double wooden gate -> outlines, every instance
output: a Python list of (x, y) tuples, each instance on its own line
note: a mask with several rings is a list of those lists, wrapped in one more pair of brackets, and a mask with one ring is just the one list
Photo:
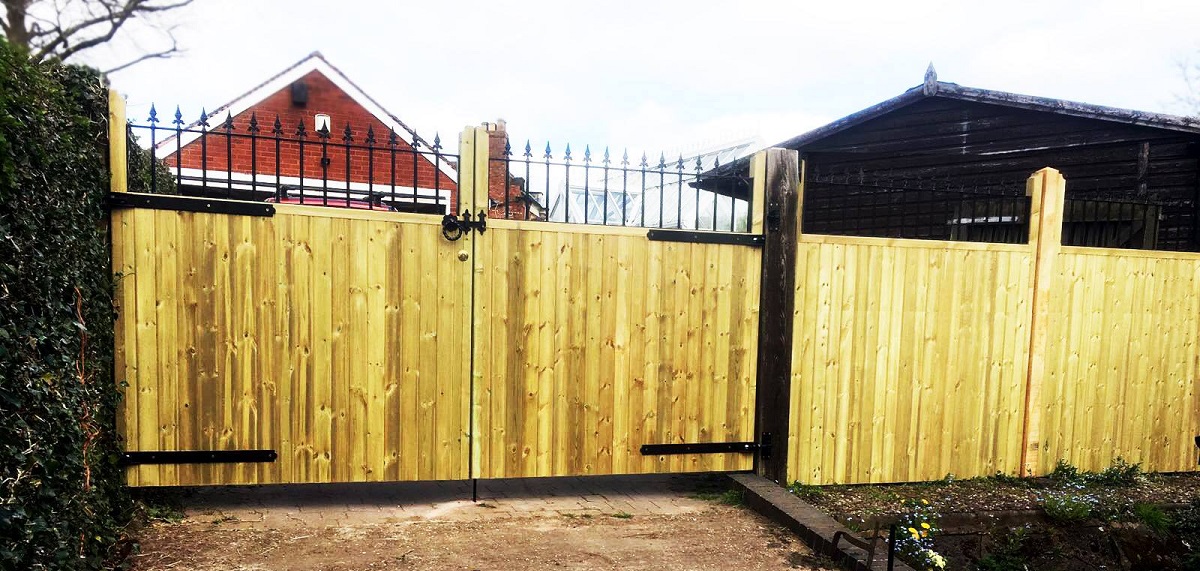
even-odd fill
[[(424, 480), (752, 469), (761, 269), (762, 197), (749, 233), (719, 240), (661, 231), (655, 240), (642, 228), (495, 220), (455, 241), (446, 240), (439, 216), (278, 204), (271, 206), (200, 199), (132, 197), (113, 213), (114, 270), (118, 275), (117, 373), (127, 385), (122, 418), (131, 486)], [(487, 201), (487, 157), (481, 128), (465, 132), (459, 178), (464, 210), (479, 211)], [(725, 447), (687, 448), (697, 443), (741, 443)]]

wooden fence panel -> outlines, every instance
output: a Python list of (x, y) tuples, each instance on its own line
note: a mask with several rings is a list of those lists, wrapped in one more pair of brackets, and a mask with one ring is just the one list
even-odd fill
[(1040, 462), (1043, 472), (1051, 470), (1060, 458), (1084, 469), (1099, 470), (1110, 466), (1117, 456), (1151, 471), (1189, 471), (1197, 469), (1197, 452), (1193, 440), (1200, 429), (1200, 255), (1174, 253), (1064, 247), (1058, 257), (1051, 299), (1046, 381), (1041, 396)]
[(489, 478), (752, 469), (751, 454), (723, 454), (644, 457), (638, 452), (641, 444), (752, 441), (761, 251), (746, 246), (649, 241), (645, 229), (489, 220), (487, 234), (476, 241), (475, 374), (476, 477)]
[(1032, 251), (1028, 246), (820, 236), (803, 236), (798, 244), (792, 378), (792, 423), (789, 436), (789, 479), (814, 484), (918, 481), (940, 479), (949, 474), (964, 477), (1016, 472), (1020, 464), (1023, 410), (1029, 346)]
[(437, 217), (278, 205), (276, 217), (255, 217), (142, 209), (114, 211), (114, 269), (119, 272), (118, 373), (128, 384), (122, 417), (127, 451), (275, 449), (280, 456), (275, 463), (138, 466), (128, 471), (130, 485), (181, 485), (367, 481), (467, 478), (468, 469), (470, 270), (458, 256), (463, 244), (444, 241)]

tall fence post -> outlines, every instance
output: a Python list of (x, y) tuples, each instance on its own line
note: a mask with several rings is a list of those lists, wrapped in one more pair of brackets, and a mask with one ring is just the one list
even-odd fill
[(787, 477), (788, 440), (791, 396), (790, 391), (793, 318), (795, 291), (795, 258), (800, 229), (802, 169), (798, 152), (794, 150), (771, 148), (755, 154), (751, 166), (753, 181), (749, 231), (764, 235), (761, 278), (756, 390), (756, 432), (759, 443), (770, 447), (760, 453), (756, 466), (757, 473), (776, 482), (784, 482)]
[(1021, 476), (1039, 475), (1043, 468), (1040, 464), (1041, 389), (1044, 382), (1051, 287), (1061, 243), (1065, 197), (1065, 178), (1055, 169), (1047, 167), (1036, 172), (1027, 179), (1027, 195), (1031, 197), (1031, 209), (1029, 221), (1029, 241), (1033, 255), (1032, 283), (1030, 287), (1031, 313), (1029, 354), (1021, 446)]
[(109, 158), (110, 180), (110, 192), (127, 192), (127, 131), (126, 104), (124, 98), (115, 90), (110, 88), (108, 92), (108, 120)]

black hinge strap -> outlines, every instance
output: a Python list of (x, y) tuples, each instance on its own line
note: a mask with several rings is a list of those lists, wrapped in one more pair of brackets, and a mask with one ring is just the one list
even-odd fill
[(192, 212), (203, 212), (221, 214), (266, 217), (274, 216), (275, 208), (272, 204), (259, 202), (213, 199), (205, 198), (121, 192), (109, 193), (109, 205), (111, 209), (138, 208)]
[(755, 247), (762, 247), (765, 241), (763, 235), (755, 234), (703, 231), (680, 230), (676, 229), (649, 229), (647, 236), (648, 240), (661, 241), (699, 243), (741, 245)]
[(120, 460), (123, 465), (194, 464), (219, 463), (253, 463), (274, 462), (278, 458), (275, 450), (263, 449), (261, 450), (182, 451), (132, 451), (122, 453)]

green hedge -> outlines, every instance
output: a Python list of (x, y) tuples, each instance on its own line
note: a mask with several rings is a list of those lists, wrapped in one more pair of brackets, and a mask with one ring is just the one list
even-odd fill
[(104, 201), (108, 188), (106, 169), (107, 87), (96, 70), (50, 63), (34, 64), (0, 37), (0, 569), (98, 569), (119, 558), (121, 534), (128, 519), (129, 503), (116, 462), (119, 445), (114, 426), (118, 392), (112, 376), (113, 287)]

